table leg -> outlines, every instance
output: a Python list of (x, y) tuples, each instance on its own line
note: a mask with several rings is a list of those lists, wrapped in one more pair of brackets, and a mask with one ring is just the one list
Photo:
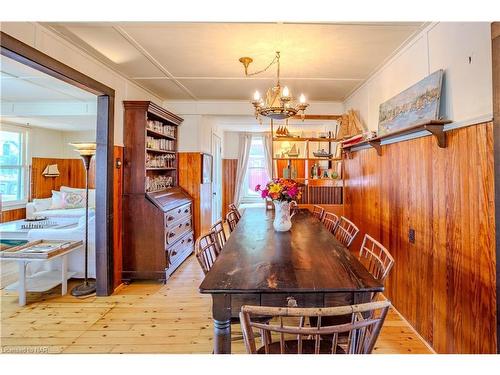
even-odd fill
[(62, 275), (61, 286), (61, 295), (66, 295), (67, 293), (67, 263), (68, 265), (67, 259), (67, 255), (63, 255), (62, 257), (61, 264), (61, 270)]
[(26, 304), (26, 264), (24, 260), (19, 260), (18, 263), (19, 271), (18, 290), (18, 294), (19, 306), (25, 306)]
[(231, 354), (231, 300), (230, 295), (224, 294), (212, 294), (213, 303), (213, 307), (212, 309), (214, 325), (214, 354)]

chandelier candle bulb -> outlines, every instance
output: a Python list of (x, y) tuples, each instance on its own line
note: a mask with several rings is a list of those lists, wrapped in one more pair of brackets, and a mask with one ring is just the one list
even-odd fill
[(299, 100), (301, 104), (302, 104), (306, 103), (306, 99), (304, 94), (302, 93), (300, 96)]
[(255, 91), (254, 95), (254, 99), (255, 101), (259, 101), (260, 99), (260, 95), (259, 91)]
[(283, 88), (282, 97), (288, 98), (290, 95), (289, 90), (287, 86), (286, 86)]

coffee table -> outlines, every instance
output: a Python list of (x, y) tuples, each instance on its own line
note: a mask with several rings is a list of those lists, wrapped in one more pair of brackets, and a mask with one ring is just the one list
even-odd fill
[[(76, 272), (68, 272), (68, 265), (67, 258), (68, 254), (82, 247), (83, 241), (51, 241), (54, 242), (60, 242), (65, 246), (61, 249), (47, 254), (45, 258), (41, 258), (39, 253), (23, 253), (23, 251), (14, 252), (7, 257), (3, 254), (9, 252), (13, 249), (19, 249), (28, 248), (34, 244), (43, 242), (43, 240), (38, 240), (27, 244), (4, 250), (0, 256), (0, 261), (15, 261), (18, 265), (18, 273), (19, 277), (18, 281), (7, 286), (5, 290), (17, 290), (19, 297), (19, 305), (23, 307), (26, 303), (26, 292), (41, 292), (49, 290), (60, 284), (62, 287), (61, 295), (67, 294), (67, 280), (73, 276)], [(52, 260), (62, 256), (61, 270), (47, 270), (36, 273), (28, 277), (26, 275), (26, 267), (29, 262), (43, 262)]]

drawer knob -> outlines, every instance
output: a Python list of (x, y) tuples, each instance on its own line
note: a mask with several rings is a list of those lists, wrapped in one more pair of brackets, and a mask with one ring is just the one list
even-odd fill
[(188, 213), (189, 211), (189, 209), (185, 209), (184, 213)]
[(170, 221), (174, 220), (174, 217), (173, 216), (169, 216), (167, 220)]
[(171, 255), (172, 256), (174, 256), (178, 253), (175, 251), (173, 251)]
[(185, 226), (188, 227), (190, 226), (190, 223), (186, 223)]
[(174, 235), (176, 234), (172, 232), (170, 233), (169, 234), (169, 238), (176, 236)]
[(188, 243), (192, 242), (192, 239), (190, 237), (188, 240)]
[(298, 306), (297, 303), (296, 299), (293, 297), (287, 297), (287, 306), (290, 307), (296, 307)]

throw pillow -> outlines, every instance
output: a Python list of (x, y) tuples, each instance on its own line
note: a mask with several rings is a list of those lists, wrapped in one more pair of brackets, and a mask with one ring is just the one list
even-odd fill
[(52, 201), (50, 209), (61, 209), (63, 208), (63, 204), (62, 199), (61, 192), (52, 190)]
[(63, 209), (69, 209), (84, 208), (85, 206), (85, 193), (70, 192), (64, 191), (61, 193)]

